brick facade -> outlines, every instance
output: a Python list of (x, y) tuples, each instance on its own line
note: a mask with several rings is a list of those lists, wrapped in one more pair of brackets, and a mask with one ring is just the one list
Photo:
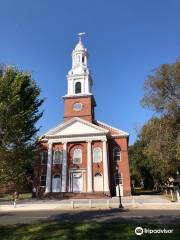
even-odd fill
[[(122, 174), (123, 188), (124, 196), (128, 196), (131, 195), (131, 191), (129, 171), (128, 155), (127, 146), (128, 148), (127, 138), (116, 138), (108, 140), (108, 158), (109, 172), (110, 192), (111, 196), (116, 196), (115, 172), (118, 170)], [(87, 142), (83, 142), (79, 143), (68, 143), (68, 172), (72, 169), (87, 169)], [(41, 164), (40, 158), (40, 154), (39, 154), (42, 149), (48, 151), (48, 147), (47, 143), (40, 143), (37, 156), (37, 163), (35, 168), (35, 172), (34, 185), (36, 186), (40, 186), (40, 175), (46, 175), (46, 171), (47, 169), (46, 164)], [(77, 148), (82, 150), (82, 164), (73, 164), (73, 150)], [(93, 163), (92, 167), (92, 171), (93, 177), (97, 173), (101, 173), (103, 176), (103, 162), (97, 163)], [(113, 160), (113, 151), (114, 147), (119, 147), (121, 150), (121, 160), (117, 162)], [(61, 174), (62, 170), (62, 164), (52, 164), (52, 175)], [(98, 147), (102, 149), (102, 142), (98, 141), (94, 141), (92, 144), (92, 154), (95, 147)], [(60, 143), (56, 143), (58, 144), (53, 144), (53, 151), (58, 150), (62, 150), (64, 146)], [(87, 173), (86, 175), (86, 191), (87, 189)], [(39, 187), (44, 191), (46, 187)], [(94, 185), (93, 188), (94, 190)]]
[[(40, 139), (37, 148), (37, 159), (34, 170), (34, 185), (42, 192), (50, 193), (51, 192), (77, 192), (90, 193), (96, 195), (100, 192), (114, 197), (117, 193), (117, 186), (119, 185), (121, 189), (121, 195), (127, 196), (131, 194), (128, 155), (128, 142), (129, 134), (121, 130), (114, 128), (95, 119), (94, 110), (96, 103), (93, 95), (91, 91), (92, 81), (87, 63), (88, 54), (86, 49), (80, 39), (72, 53), (72, 68), (68, 73), (67, 77), (68, 81), (68, 88), (67, 95), (63, 96), (64, 102), (64, 123), (60, 124), (43, 135)], [(58, 153), (59, 162), (54, 165), (54, 152)]]

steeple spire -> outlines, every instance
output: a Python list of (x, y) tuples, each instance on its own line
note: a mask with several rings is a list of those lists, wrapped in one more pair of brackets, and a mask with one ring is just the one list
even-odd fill
[(66, 95), (62, 98), (64, 98), (64, 121), (66, 121), (74, 117), (80, 117), (92, 123), (94, 120), (94, 108), (96, 104), (94, 97), (92, 93), (92, 84), (93, 84), (89, 68), (88, 67), (88, 54), (87, 50), (83, 44), (82, 41), (82, 37), (85, 33), (83, 31), (82, 33), (78, 33), (78, 41), (75, 46), (75, 47), (72, 52), (72, 66), (67, 75), (67, 80), (68, 86)]
[[(79, 40), (74, 49), (72, 52), (72, 67), (67, 76), (68, 82), (68, 89), (67, 93), (68, 97), (70, 95), (92, 95), (91, 91), (92, 85), (92, 80), (90, 74), (90, 70), (89, 70), (87, 61), (88, 59), (88, 54), (87, 50), (83, 44), (82, 41), (82, 36), (85, 35), (85, 32), (80, 32), (79, 34), (78, 32)], [(78, 91), (77, 89), (78, 87)]]

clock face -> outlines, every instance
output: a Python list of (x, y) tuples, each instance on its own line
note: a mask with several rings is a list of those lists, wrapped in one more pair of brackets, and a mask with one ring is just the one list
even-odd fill
[(83, 107), (82, 103), (74, 103), (73, 108), (73, 110), (77, 111), (81, 111)]

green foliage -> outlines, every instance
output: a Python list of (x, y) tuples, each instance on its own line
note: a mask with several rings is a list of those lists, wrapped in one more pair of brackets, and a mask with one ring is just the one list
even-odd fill
[(0, 69), (0, 162), (1, 160), (0, 169), (0, 184), (6, 184), (9, 182), (13, 182), (19, 186), (23, 184), (28, 178), (28, 174), (32, 168), (32, 163), (34, 156), (36, 134), (38, 130), (35, 125), (42, 115), (42, 112), (39, 112), (39, 108), (44, 101), (39, 99), (40, 91), (36, 84), (32, 79), (31, 74), (26, 72), (20, 71), (13, 67), (2, 66)]
[(176, 171), (180, 169), (180, 62), (177, 62), (173, 64), (164, 64), (154, 71), (154, 75), (149, 76), (144, 85), (145, 93), (142, 103), (143, 106), (151, 107), (158, 115), (158, 117), (152, 117), (142, 128), (138, 139), (133, 146), (130, 147), (130, 162), (132, 170), (132, 173), (136, 173), (135, 176), (143, 178), (140, 166), (144, 166), (148, 174), (153, 177), (154, 182), (163, 183), (171, 176), (175, 175)]
[(172, 64), (163, 64), (158, 68), (154, 71), (154, 74), (149, 76), (145, 82), (144, 85), (145, 94), (144, 97), (141, 102), (143, 106), (147, 106), (151, 108), (156, 112), (162, 113), (165, 114), (172, 114), (177, 116), (180, 112), (180, 63), (178, 60), (176, 63)]

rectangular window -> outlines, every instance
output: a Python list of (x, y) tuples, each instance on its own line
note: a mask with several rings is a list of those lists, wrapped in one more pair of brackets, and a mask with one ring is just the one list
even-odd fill
[(47, 164), (48, 158), (48, 151), (42, 151), (41, 154), (41, 164)]
[(121, 153), (120, 148), (116, 147), (113, 149), (113, 161), (115, 161), (116, 162), (121, 160)]
[(40, 175), (40, 186), (45, 187), (46, 185), (46, 175), (42, 175), (41, 177)]

